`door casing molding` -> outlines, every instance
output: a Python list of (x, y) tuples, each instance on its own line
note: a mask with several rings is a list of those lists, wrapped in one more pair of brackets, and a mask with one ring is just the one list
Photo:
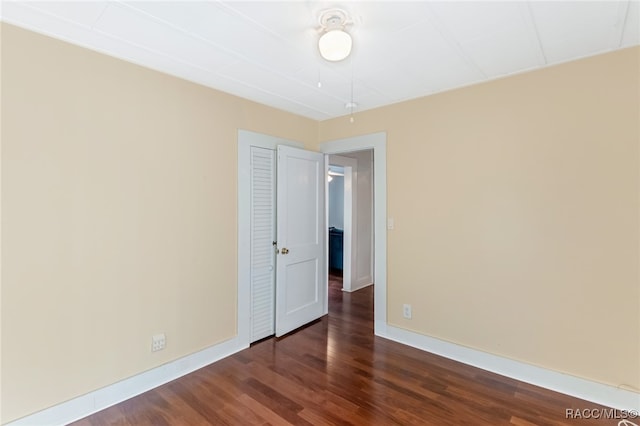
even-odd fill
[(386, 154), (386, 132), (370, 134), (325, 142), (319, 145), (320, 152), (327, 154), (341, 154), (349, 152), (373, 149), (374, 173), (374, 301), (374, 329), (376, 335), (381, 335), (386, 330), (387, 322), (387, 227)]

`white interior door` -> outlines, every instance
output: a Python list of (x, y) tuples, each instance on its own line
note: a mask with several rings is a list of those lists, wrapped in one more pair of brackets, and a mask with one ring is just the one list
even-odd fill
[(299, 327), (324, 315), (327, 289), (324, 253), (325, 235), (327, 231), (324, 218), (325, 208), (325, 170), (323, 154), (285, 146), (278, 146), (277, 153), (277, 243), (278, 247), (276, 279), (276, 336), (281, 336)]

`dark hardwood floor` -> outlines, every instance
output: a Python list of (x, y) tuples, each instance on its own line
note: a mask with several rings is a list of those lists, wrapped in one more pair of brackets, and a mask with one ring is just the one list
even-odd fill
[(78, 426), (120, 425), (436, 425), (534, 425), (597, 424), (615, 426), (619, 420), (574, 420), (566, 418), (566, 409), (599, 409), (603, 407), (462, 364), (381, 338), (373, 336), (373, 288), (369, 287), (351, 294), (342, 292), (339, 278), (333, 276), (330, 287), (330, 314), (285, 338), (264, 340), (243, 351), (153, 390), (74, 423)]

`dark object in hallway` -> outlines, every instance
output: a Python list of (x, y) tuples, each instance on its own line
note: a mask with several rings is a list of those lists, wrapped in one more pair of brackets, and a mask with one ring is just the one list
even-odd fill
[(333, 270), (337, 270), (342, 271), (343, 267), (343, 230), (332, 227), (329, 230), (329, 268)]
[(492, 425), (614, 425), (613, 420), (567, 420), (566, 409), (590, 409), (603, 407), (478, 369), (378, 337), (373, 336), (373, 285), (353, 293), (343, 293), (341, 278), (331, 274), (329, 288), (330, 314), (283, 339), (271, 338), (209, 366), (75, 423), (76, 426), (119, 425), (277, 425)]

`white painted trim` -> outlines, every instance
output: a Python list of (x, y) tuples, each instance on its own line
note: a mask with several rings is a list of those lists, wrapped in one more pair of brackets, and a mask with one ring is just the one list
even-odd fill
[(251, 253), (250, 249), (251, 245), (250, 230), (251, 221), (250, 214), (251, 185), (250, 180), (251, 156), (251, 146), (276, 150), (277, 145), (286, 145), (300, 148), (304, 147), (302, 143), (244, 130), (238, 130), (238, 148), (237, 163), (238, 183), (237, 190), (238, 242), (237, 274), (238, 278), (237, 287), (237, 332), (239, 340), (248, 346), (251, 339), (251, 323), (250, 312), (251, 294), (250, 259)]
[(342, 291), (353, 292), (360, 290), (369, 286), (374, 285), (372, 284), (374, 283), (370, 282), (368, 283), (354, 287), (353, 287), (349, 290), (344, 290)]
[(356, 192), (353, 187), (353, 171), (358, 171), (358, 161), (352, 158), (353, 166), (344, 166), (344, 171), (342, 205), (343, 206), (342, 213), (343, 218), (342, 235), (342, 289), (351, 290), (353, 287), (353, 280), (356, 263), (355, 258), (358, 236), (356, 231), (353, 226), (353, 220), (358, 212), (358, 202), (355, 196)]
[(374, 304), (375, 334), (380, 335), (378, 327), (385, 328), (387, 319), (387, 255), (387, 231), (386, 224), (387, 220), (386, 161), (386, 133), (381, 132), (372, 134), (325, 142), (319, 145), (319, 150), (326, 154), (337, 154), (370, 149), (374, 149), (374, 251)]
[[(373, 275), (370, 273), (369, 275), (362, 277), (356, 281), (353, 287), (354, 291), (355, 290), (366, 287), (366, 286), (371, 285), (375, 282), (373, 280)], [(376, 267), (372, 264), (372, 268)]]
[[(329, 272), (329, 237), (328, 232), (324, 232), (324, 246), (325, 250), (324, 257), (324, 269), (326, 272), (325, 274), (327, 291), (324, 297), (324, 310), (323, 314), (326, 315), (328, 314), (328, 310), (329, 304), (328, 295), (329, 291), (328, 290), (329, 286), (328, 282)], [(325, 200), (324, 209), (325, 221), (328, 227), (329, 219), (329, 184), (328, 179), (324, 179), (325, 187)], [(324, 177), (328, 176), (329, 166), (329, 160), (327, 154), (324, 157)]]
[(357, 202), (354, 196), (355, 192), (353, 186), (353, 175), (354, 167), (357, 172), (357, 160), (352, 159), (354, 166), (344, 166), (343, 193), (343, 286), (343, 290), (351, 291), (353, 287), (353, 281), (355, 266), (354, 257), (355, 259), (355, 249), (357, 241), (357, 234), (354, 228), (354, 218), (357, 212)]
[(26, 426), (63, 425), (73, 422), (143, 393), (222, 359), (248, 347), (236, 337), (231, 339), (126, 379), (105, 387), (6, 424), (4, 426)]
[(487, 353), (385, 324), (376, 324), (376, 332), (379, 336), (460, 362), (521, 381), (609, 407), (621, 410), (640, 411), (640, 393), (618, 388), (521, 362), (500, 356)]

